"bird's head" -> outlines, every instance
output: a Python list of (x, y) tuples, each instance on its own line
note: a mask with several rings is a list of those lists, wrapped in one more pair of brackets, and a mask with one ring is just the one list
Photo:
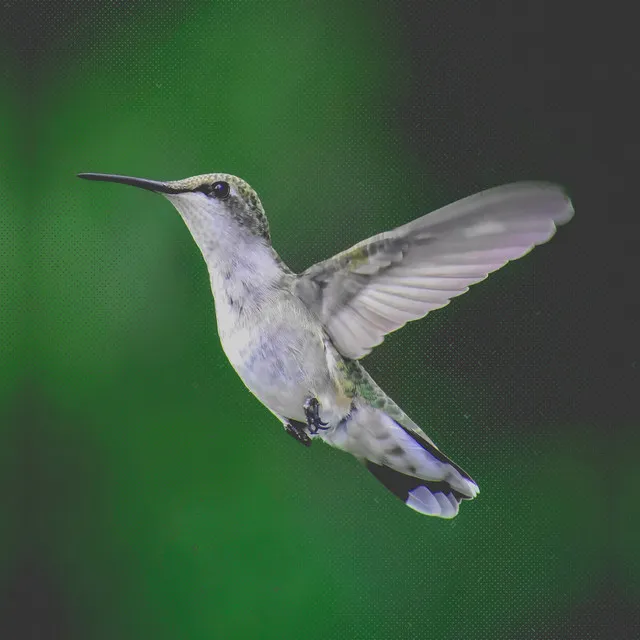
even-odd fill
[(270, 236), (268, 222), (258, 195), (245, 181), (232, 175), (219, 173), (206, 174), (175, 181), (158, 181), (111, 174), (82, 173), (77, 175), (85, 179), (121, 183), (141, 188), (162, 194), (168, 198), (179, 212), (205, 256), (208, 252), (223, 244), (230, 246), (243, 241), (250, 242), (255, 239), (270, 244)]

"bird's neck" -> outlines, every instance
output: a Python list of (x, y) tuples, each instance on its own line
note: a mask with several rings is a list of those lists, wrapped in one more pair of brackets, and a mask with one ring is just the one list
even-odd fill
[(265, 301), (291, 272), (284, 265), (266, 238), (258, 235), (240, 225), (230, 216), (218, 216), (214, 221), (204, 210), (179, 201), (177, 208), (198, 246), (207, 264), (216, 306), (216, 311), (219, 325), (222, 317), (230, 326), (237, 320), (259, 312)]
[(287, 269), (271, 246), (261, 239), (251, 238), (250, 240), (240, 239), (232, 246), (219, 244), (205, 256), (210, 276), (219, 322), (221, 315), (226, 314), (235, 319), (259, 312), (264, 303), (281, 283), (287, 273)]

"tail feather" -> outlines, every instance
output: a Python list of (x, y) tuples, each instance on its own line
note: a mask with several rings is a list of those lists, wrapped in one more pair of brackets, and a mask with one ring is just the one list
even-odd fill
[(422, 431), (407, 419), (411, 426), (405, 426), (384, 411), (363, 402), (354, 406), (349, 414), (334, 430), (324, 433), (321, 437), (330, 444), (350, 453), (363, 462), (371, 473), (385, 486), (411, 508), (424, 514), (446, 518), (457, 516), (460, 501), (474, 499), (480, 490), (472, 477), (439, 450)]
[(452, 488), (447, 481), (429, 481), (405, 474), (385, 466), (379, 465), (368, 460), (365, 463), (367, 469), (388, 489), (408, 506), (422, 514), (445, 518), (452, 518), (456, 516), (459, 509), (459, 505), (462, 500), (471, 498)]
[(363, 432), (368, 433), (369, 451), (362, 456), (369, 471), (385, 486), (411, 508), (421, 513), (444, 518), (451, 518), (458, 514), (460, 501), (474, 499), (480, 490), (470, 475), (446, 456), (420, 432), (407, 428), (382, 411), (364, 412), (356, 418)]
[(443, 453), (434, 445), (423, 437), (417, 432), (409, 430), (398, 422), (394, 421), (400, 428), (416, 442), (426, 451), (435, 458), (441, 462), (451, 466), (456, 471), (465, 479), (475, 484), (471, 476)]

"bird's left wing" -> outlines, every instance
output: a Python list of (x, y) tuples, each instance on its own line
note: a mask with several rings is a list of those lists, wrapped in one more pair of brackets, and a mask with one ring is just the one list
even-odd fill
[(454, 203), (391, 231), (374, 236), (327, 260), (311, 267), (297, 277), (294, 292), (318, 315), (339, 351), (349, 359), (361, 358), (383, 341), (385, 335), (437, 308), (443, 307), (454, 297), (467, 291), (469, 285), (480, 281), (509, 261), (523, 256), (535, 246), (547, 241), (555, 234), (556, 226), (569, 220), (573, 214), (571, 202), (560, 187), (544, 183), (517, 183), (487, 190)]

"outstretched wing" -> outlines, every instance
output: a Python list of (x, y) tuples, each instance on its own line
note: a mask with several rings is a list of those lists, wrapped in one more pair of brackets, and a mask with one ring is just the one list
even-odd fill
[(552, 237), (558, 225), (566, 222), (574, 215), (571, 202), (561, 188), (547, 183), (515, 183), (484, 191), (447, 206), (391, 231), (374, 236), (335, 256), (311, 267), (297, 277), (294, 291), (318, 315), (339, 351), (348, 358), (357, 359), (367, 354), (389, 333), (437, 308), (443, 307), (454, 297), (467, 291), (469, 285), (476, 283), (511, 260), (517, 259)]

